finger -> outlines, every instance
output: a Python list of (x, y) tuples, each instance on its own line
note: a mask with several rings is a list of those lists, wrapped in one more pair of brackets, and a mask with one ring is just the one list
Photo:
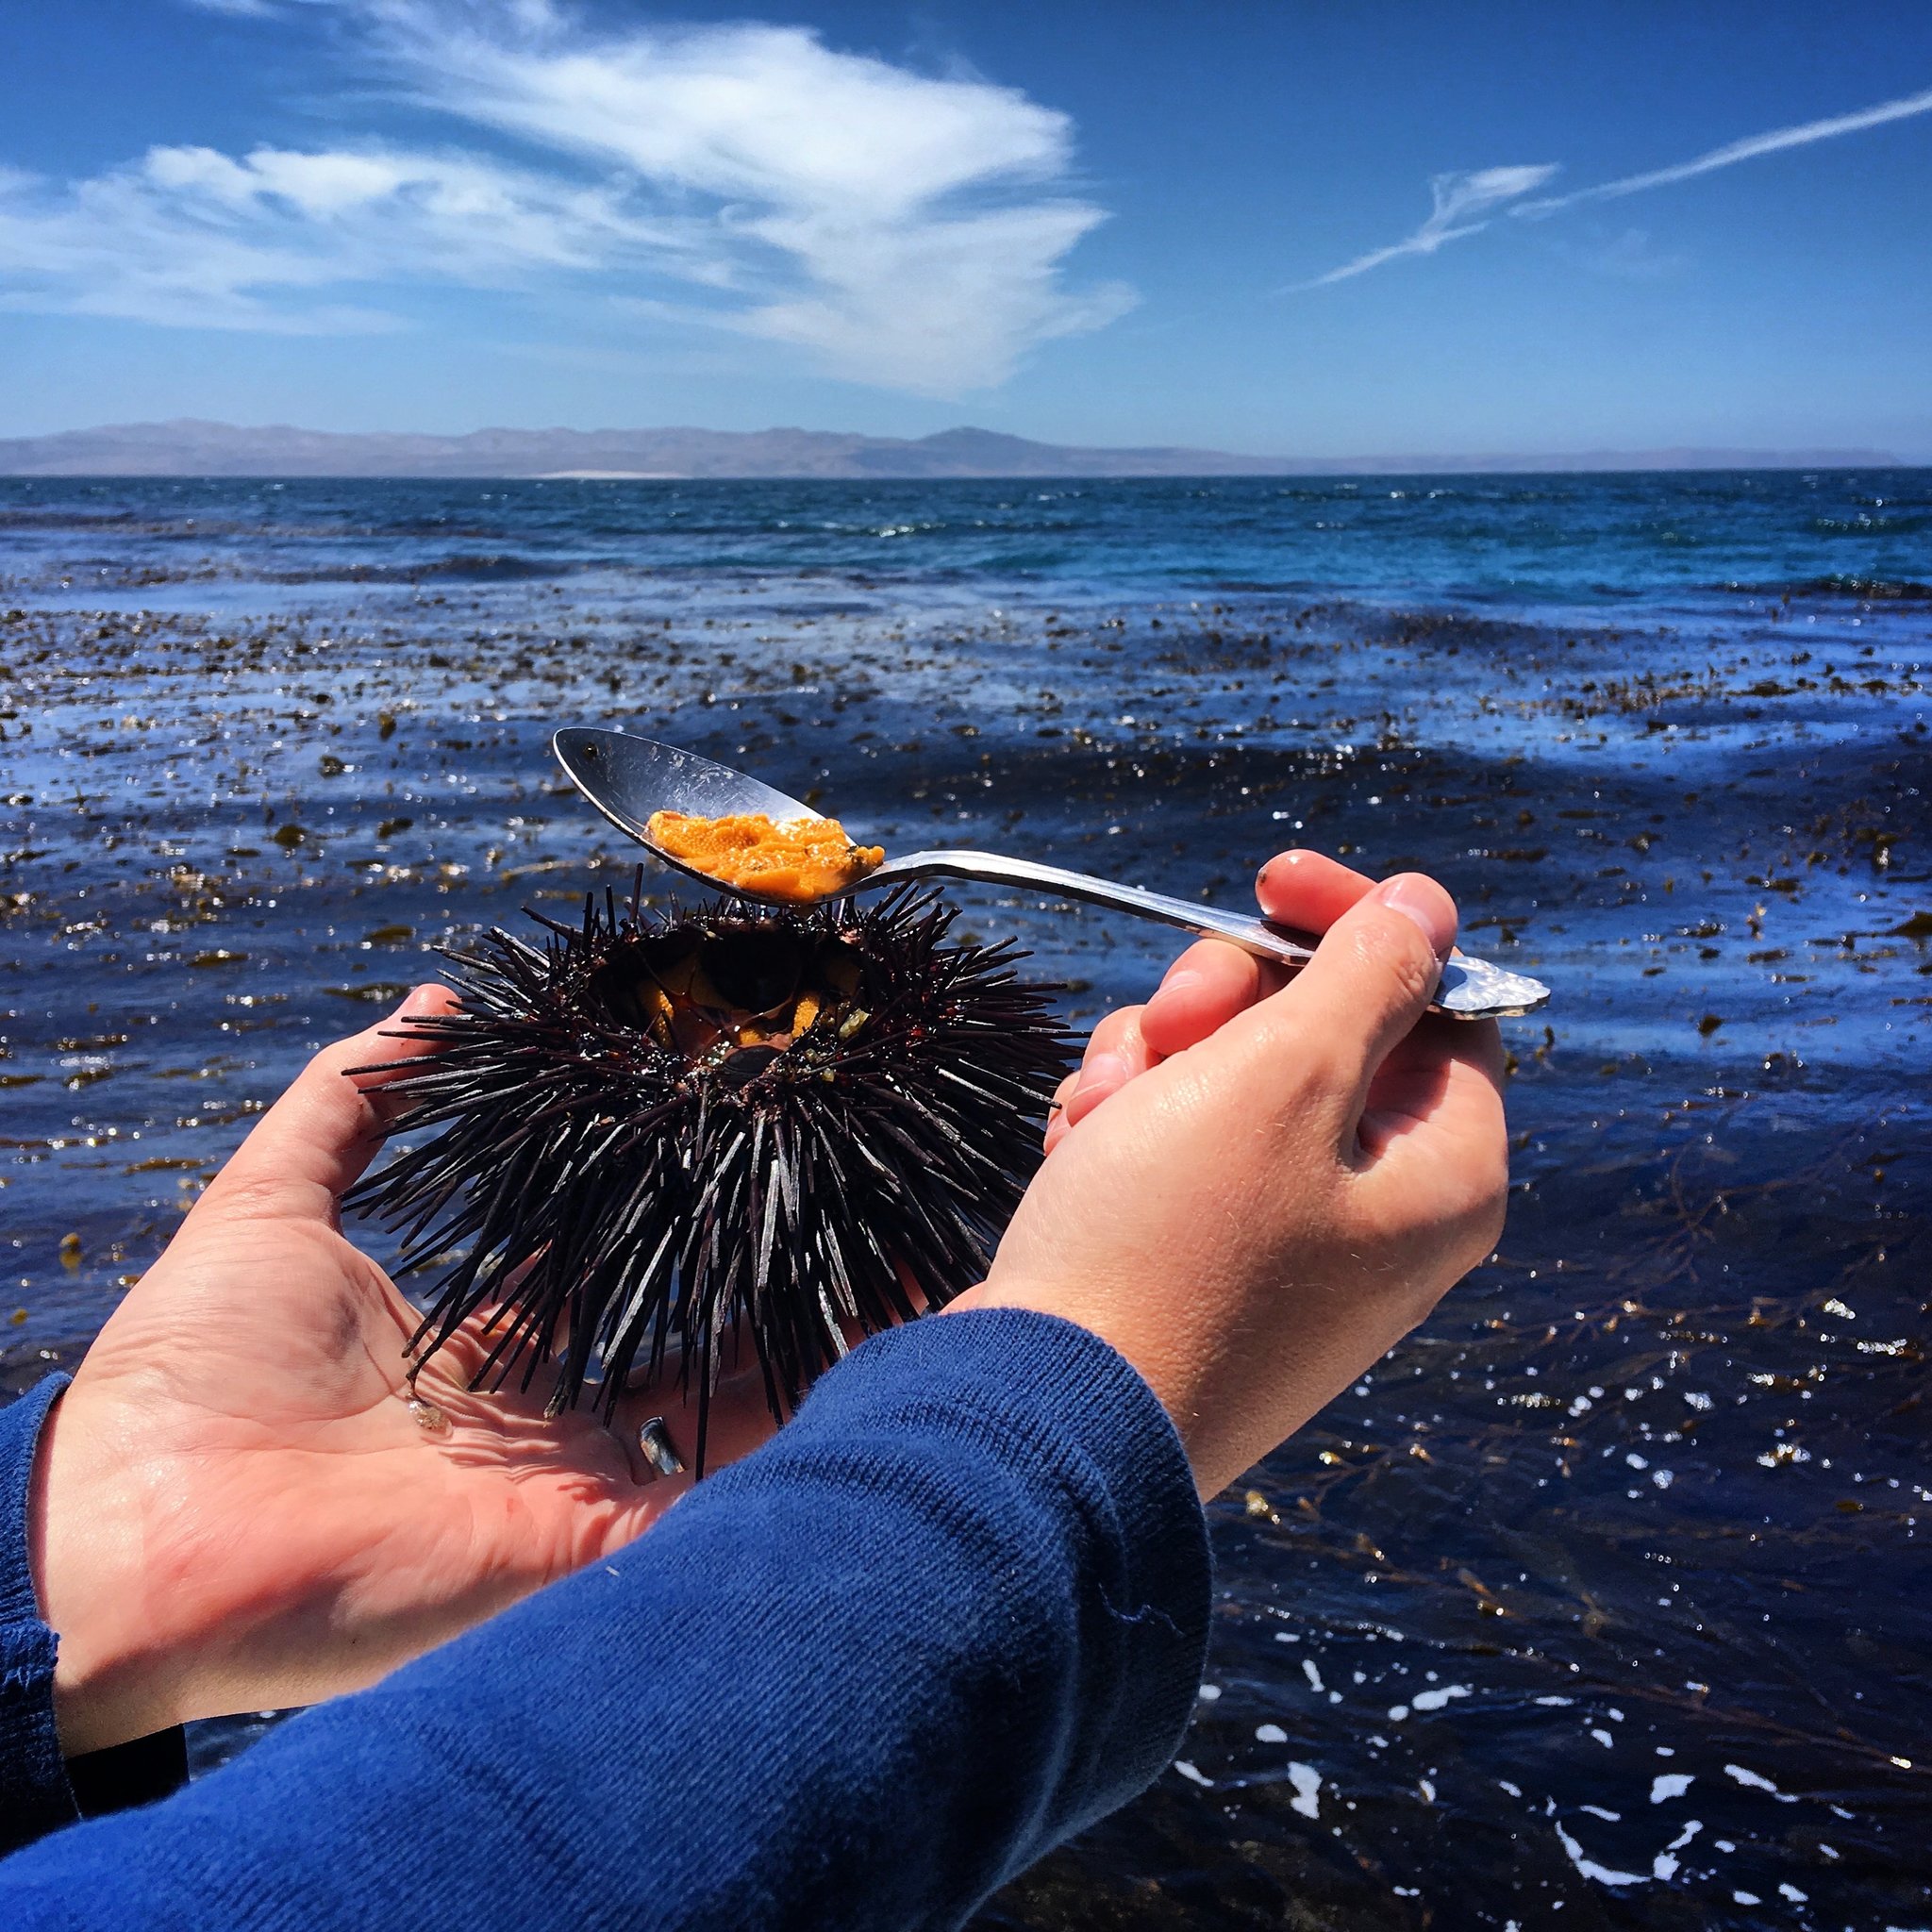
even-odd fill
[(414, 989), (391, 1016), (373, 1030), (377, 1049), (346, 1070), (350, 1081), (370, 1103), (379, 1124), (389, 1128), (416, 1103), (407, 1093), (390, 1091), (408, 1074), (420, 1070), (421, 1057), (440, 1051), (445, 1042), (441, 1035), (413, 1032), (409, 1023), (461, 1009), (457, 994), (439, 984), (426, 984)]
[(1458, 1021), (1454, 1023), (1456, 1050), (1479, 1071), (1499, 1095), (1504, 1094), (1507, 1078), (1507, 1056), (1499, 1025), (1494, 1020), (1477, 1022)]
[(1373, 1154), (1413, 1131), (1438, 1124), (1451, 1083), (1474, 1080), (1499, 1097), (1503, 1082), (1500, 1034), (1493, 1022), (1474, 1023), (1425, 1013), (1408, 1036), (1392, 1050), (1370, 1080), (1358, 1136), (1364, 1150)]
[(1408, 1034), (1422, 1017), (1440, 978), (1441, 962), (1454, 945), (1457, 909), (1446, 890), (1422, 874), (1400, 874), (1375, 887), (1341, 916), (1324, 937), (1311, 962), (1264, 1008), (1274, 1027), (1291, 1033), (1282, 1049), (1325, 1071), (1338, 1105), (1336, 1120), (1344, 1151), (1351, 1155), (1371, 1083), (1393, 1047)]
[[(1142, 1015), (1142, 1033), (1153, 1052), (1166, 1058), (1198, 1043), (1240, 1012), (1279, 990), (1288, 975), (1224, 941), (1205, 940), (1175, 960)], [(1266, 917), (1303, 932), (1321, 933), (1371, 889), (1374, 882), (1321, 853), (1294, 848), (1264, 863), (1257, 878), (1257, 897)]]
[(1364, 1168), (1380, 1171), (1389, 1183), (1384, 1205), (1396, 1219), (1420, 1212), (1453, 1260), (1452, 1274), (1458, 1274), (1494, 1246), (1508, 1196), (1508, 1150), (1501, 1070), (1490, 1035), (1493, 1023), (1461, 1023), (1428, 1015), (1376, 1079), (1359, 1129)]
[(1075, 1087), (1066, 1100), (1061, 1115), (1070, 1130), (1108, 1097), (1154, 1063), (1140, 1029), (1141, 1006), (1114, 1009), (1098, 1024), (1091, 1036)]
[(1279, 855), (1261, 866), (1255, 886), (1261, 911), (1267, 918), (1307, 933), (1322, 934), (1373, 889), (1374, 881), (1324, 854), (1297, 848)]
[(438, 984), (418, 986), (394, 1013), (369, 1029), (322, 1049), (257, 1124), (196, 1206), (215, 1214), (232, 1209), (331, 1218), (337, 1199), (360, 1176), (379, 1144), (386, 1119), (369, 1080), (343, 1077), (352, 1069), (395, 1065), (425, 1051), (425, 1041), (396, 1036), (399, 1024), (451, 1009), (456, 995)]
[(1157, 1058), (1166, 1058), (1197, 1044), (1239, 1014), (1285, 985), (1287, 974), (1225, 941), (1208, 939), (1192, 945), (1175, 960), (1141, 1013), (1140, 1031), (1148, 1050)]
[(1049, 1107), (1047, 1121), (1043, 1133), (1043, 1154), (1050, 1154), (1070, 1129), (1070, 1124), (1064, 1118), (1064, 1104), (1078, 1084), (1079, 1074), (1075, 1072), (1067, 1075), (1058, 1086)]
[(1137, 1004), (1110, 1009), (1091, 1030), (1084, 1050), (1078, 1078), (1083, 1082), (1101, 1063), (1117, 1058), (1126, 1066), (1130, 1076), (1145, 1071), (1150, 1062), (1139, 1024), (1144, 1008)]
[(1441, 1064), (1452, 1059), (1466, 1063), (1500, 1093), (1505, 1086), (1505, 1055), (1499, 1027), (1494, 1021), (1475, 1022), (1425, 1013), (1407, 1039), (1387, 1058), (1372, 1081), (1369, 1105), (1375, 1109), (1405, 1105), (1412, 1094), (1426, 1091)]

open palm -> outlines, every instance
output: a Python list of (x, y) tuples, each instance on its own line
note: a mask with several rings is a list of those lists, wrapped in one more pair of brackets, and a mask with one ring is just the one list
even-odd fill
[[(56, 1705), (70, 1755), (194, 1717), (316, 1700), (360, 1685), (508, 1603), (633, 1539), (688, 1486), (689, 1477), (656, 1477), (637, 1447), (637, 1424), (662, 1411), (687, 1454), (695, 1435), (674, 1387), (621, 1403), (614, 1430), (586, 1408), (545, 1419), (546, 1376), (530, 1393), (470, 1394), (466, 1383), (485, 1352), (473, 1330), (461, 1332), (424, 1368), (411, 1402), (404, 1347), (418, 1319), (385, 1273), (341, 1232), (338, 1204), (380, 1142), (380, 1078), (352, 1083), (342, 1072), (421, 1050), (375, 1029), (322, 1052), (246, 1140), (97, 1338), (55, 1415), (43, 1457), (39, 1566), (47, 1618), (62, 1635)], [(707, 1458), (715, 1466), (746, 1452), (772, 1428), (758, 1374), (728, 1375), (713, 1398)], [(438, 1010), (450, 995), (432, 986), (413, 993), (402, 1015)]]

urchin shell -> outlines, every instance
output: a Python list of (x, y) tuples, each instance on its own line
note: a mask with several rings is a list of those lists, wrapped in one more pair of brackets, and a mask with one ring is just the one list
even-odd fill
[(608, 893), (573, 926), (532, 914), (548, 931), (541, 947), (494, 929), (455, 961), (460, 1010), (408, 1021), (405, 1034), (434, 1049), (410, 1060), (388, 1091), (408, 1104), (390, 1130), (412, 1141), (350, 1199), (403, 1235), (400, 1274), (463, 1251), (432, 1288), (411, 1350), (417, 1367), (480, 1308), (492, 1347), (475, 1382), (491, 1388), (554, 1361), (553, 1409), (578, 1403), (590, 1388), (608, 1414), (637, 1370), (655, 1377), (676, 1350), (681, 1379), (698, 1390), (700, 1466), (709, 1393), (733, 1349), (750, 1337), (774, 1415), (783, 1416), (845, 1347), (848, 1327), (866, 1334), (946, 1302), (979, 1278), (1035, 1165), (1044, 1106), (1070, 1062), (1070, 1039), (1051, 1014), (1053, 988), (1021, 982), (1013, 946), (947, 941), (956, 912), (932, 892), (905, 887), (876, 899), (791, 911), (724, 900), (658, 916)]

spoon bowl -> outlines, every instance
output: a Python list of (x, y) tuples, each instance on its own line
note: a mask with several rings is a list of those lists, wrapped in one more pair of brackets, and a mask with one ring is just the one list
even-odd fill
[(587, 727), (567, 727), (553, 734), (553, 750), (567, 776), (602, 815), (669, 867), (714, 890), (758, 900), (763, 896), (726, 885), (670, 854), (652, 839), (647, 826), (654, 812), (670, 810), (699, 818), (762, 814), (780, 825), (824, 816), (799, 801), (742, 773), (675, 747), (617, 732)]
[[(673, 810), (702, 818), (761, 813), (778, 825), (824, 817), (804, 803), (733, 769), (669, 745), (604, 729), (570, 726), (554, 734), (553, 749), (568, 777), (606, 818), (671, 868), (716, 891), (768, 904), (799, 905), (800, 900), (755, 893), (705, 874), (658, 847), (647, 830), (655, 811)], [(946, 847), (891, 857), (847, 891), (860, 891), (915, 879), (944, 877), (1021, 888), (1127, 912), (1203, 936), (1222, 938), (1263, 958), (1298, 969), (1312, 958), (1317, 940), (1264, 920), (1035, 861), (991, 853)], [(1545, 1005), (1551, 992), (1541, 982), (1457, 952), (1445, 963), (1429, 1010), (1463, 1020), (1520, 1016)]]

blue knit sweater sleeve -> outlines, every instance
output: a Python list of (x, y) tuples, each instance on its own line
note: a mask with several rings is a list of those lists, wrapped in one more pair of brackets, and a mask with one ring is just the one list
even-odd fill
[(47, 1415), (70, 1378), (52, 1374), (0, 1413), (0, 1852), (8, 1851), (79, 1816), (58, 1744), (53, 1703), (56, 1638), (40, 1617), (28, 1557), (28, 1513), (37, 1444)]
[(296, 1718), (233, 1764), (151, 1808), (66, 1829), (0, 1863), (0, 1925), (386, 1929), (423, 1919), (475, 1928), (892, 1928), (957, 1925), (1003, 1880), (1157, 1775), (1176, 1744), (1197, 1689), (1209, 1607), (1206, 1529), (1177, 1438), (1152, 1393), (1124, 1361), (1086, 1331), (1037, 1313), (983, 1311), (926, 1320), (870, 1341), (823, 1380), (796, 1419), (759, 1453), (700, 1485), (642, 1539), (363, 1691)]

